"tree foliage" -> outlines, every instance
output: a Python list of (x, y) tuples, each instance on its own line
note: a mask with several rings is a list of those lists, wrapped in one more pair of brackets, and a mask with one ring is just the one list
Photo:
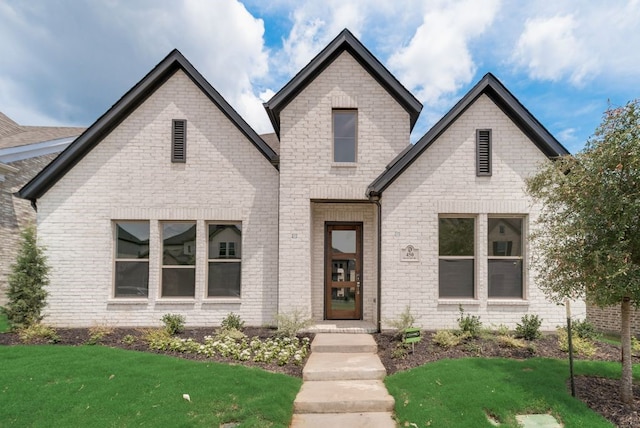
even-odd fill
[[(565, 298), (583, 298), (599, 306), (622, 305), (623, 366), (625, 354), (625, 335), (630, 344), (629, 319), (629, 304), (640, 304), (640, 101), (635, 100), (620, 108), (611, 108), (604, 113), (602, 122), (583, 150), (574, 156), (566, 156), (545, 164), (536, 175), (527, 181), (527, 190), (533, 198), (543, 203), (536, 230), (531, 236), (536, 255), (531, 262), (538, 274), (538, 284), (554, 300), (561, 301)], [(625, 402), (627, 391), (622, 391)]]
[(21, 234), (22, 240), (16, 263), (11, 266), (11, 272), (8, 279), (9, 286), (7, 291), (8, 303), (6, 307), (0, 308), (6, 315), (12, 328), (24, 328), (38, 322), (42, 319), (42, 311), (46, 304), (47, 293), (44, 287), (49, 284), (48, 275), (49, 270), (43, 250), (37, 245), (35, 228), (29, 225)]

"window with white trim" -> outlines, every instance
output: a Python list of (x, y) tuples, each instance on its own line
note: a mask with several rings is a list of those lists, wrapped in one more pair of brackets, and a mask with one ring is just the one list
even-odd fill
[(195, 297), (195, 291), (196, 239), (196, 222), (161, 222), (161, 228), (162, 250), (162, 297)]
[(488, 298), (515, 298), (520, 299), (524, 297), (523, 284), (523, 217), (488, 217)]
[(118, 298), (139, 297), (148, 297), (149, 269), (149, 221), (114, 221), (115, 232), (114, 283), (114, 297)]
[(208, 274), (207, 297), (240, 297), (241, 293), (241, 257), (242, 235), (242, 227), (241, 223), (210, 223), (208, 226)]
[(439, 217), (439, 298), (475, 298), (475, 221), (475, 217)]

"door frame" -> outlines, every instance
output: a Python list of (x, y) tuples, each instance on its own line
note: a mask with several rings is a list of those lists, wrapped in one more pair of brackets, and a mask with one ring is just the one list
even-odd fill
[[(363, 318), (363, 278), (363, 222), (344, 222), (326, 221), (324, 224), (324, 266), (325, 268), (323, 286), (324, 302), (324, 320), (362, 320)], [(352, 317), (344, 313), (338, 313), (334, 314), (331, 310), (332, 268), (331, 230), (356, 230), (356, 251), (355, 255), (356, 263), (356, 280), (354, 284), (355, 292), (355, 307)]]

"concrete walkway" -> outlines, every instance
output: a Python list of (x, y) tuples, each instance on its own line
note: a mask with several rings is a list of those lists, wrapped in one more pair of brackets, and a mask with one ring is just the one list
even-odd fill
[(394, 428), (396, 424), (392, 416), (395, 401), (389, 394), (382, 380), (387, 374), (377, 354), (377, 346), (372, 336), (368, 334), (341, 334), (321, 333), (316, 335), (311, 345), (311, 354), (303, 370), (303, 384), (294, 402), (294, 416), (291, 424), (291, 428), (327, 428), (331, 427)]

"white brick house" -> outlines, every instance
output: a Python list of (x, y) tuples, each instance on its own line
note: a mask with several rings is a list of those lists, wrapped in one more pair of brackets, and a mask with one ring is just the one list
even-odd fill
[(366, 324), (384, 328), (384, 320), (396, 318), (409, 304), (424, 328), (454, 327), (460, 304), (487, 323), (514, 325), (528, 312), (541, 315), (546, 329), (562, 323), (565, 310), (545, 300), (527, 266), (533, 250), (526, 240), (538, 212), (523, 191), (524, 179), (534, 173), (538, 164), (568, 152), (491, 74), (486, 76), (414, 146), (408, 139), (422, 106), (347, 29), (338, 36), (265, 105), (279, 143), (267, 145), (178, 51), (173, 51), (19, 193), (38, 207), (38, 236), (53, 265), (46, 320), (57, 326), (88, 326), (99, 323), (127, 326), (157, 325), (163, 313), (184, 313), (189, 325), (216, 326), (230, 311), (239, 314), (250, 326), (270, 323), (275, 314), (301, 310), (316, 320), (361, 320)]

